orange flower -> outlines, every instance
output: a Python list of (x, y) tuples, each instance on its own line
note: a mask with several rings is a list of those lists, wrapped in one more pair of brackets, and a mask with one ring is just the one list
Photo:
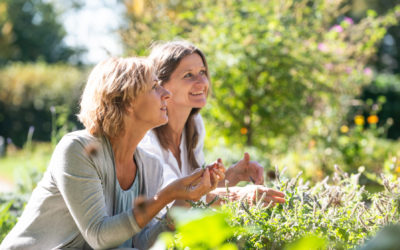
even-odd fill
[(316, 144), (316, 141), (313, 139), (311, 139), (308, 146), (310, 150), (311, 149), (314, 148)]
[(340, 131), (343, 133), (347, 133), (349, 130), (348, 126), (344, 125), (340, 127)]
[(395, 170), (396, 173), (400, 173), (400, 166), (397, 166)]
[(248, 133), (248, 129), (244, 127), (243, 126), (240, 130), (240, 132), (243, 136), (244, 135)]
[(355, 116), (354, 121), (356, 125), (364, 125), (364, 116), (360, 115), (356, 115), (358, 116)]
[(374, 115), (370, 115), (369, 117), (368, 115), (367, 122), (370, 124), (374, 124), (378, 123), (379, 119), (378, 116)]

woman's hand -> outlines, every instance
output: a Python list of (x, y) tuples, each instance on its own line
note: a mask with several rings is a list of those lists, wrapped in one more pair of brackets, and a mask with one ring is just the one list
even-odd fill
[(272, 200), (272, 205), (275, 205), (277, 203), (285, 203), (284, 193), (259, 185), (250, 185), (243, 187), (234, 187), (229, 189), (228, 199), (232, 201), (243, 200), (247, 201), (249, 204), (253, 205), (257, 202), (262, 198), (263, 206), (267, 206)]
[(201, 197), (217, 187), (219, 181), (224, 179), (224, 175), (221, 169), (221, 163), (215, 163), (203, 169), (200, 169), (188, 176), (183, 178), (178, 179), (173, 182), (166, 187), (173, 195), (173, 200), (191, 200), (196, 201), (200, 199)]
[(137, 198), (135, 201), (133, 212), (137, 222), (140, 227), (144, 227), (159, 211), (169, 203), (175, 200), (179, 201), (174, 205), (183, 204), (185, 200), (191, 200), (196, 201), (200, 199), (201, 197), (217, 187), (218, 182), (224, 178), (224, 174), (220, 172), (221, 163), (216, 162), (204, 169), (200, 169), (192, 174), (186, 177), (178, 179), (168, 185), (157, 193), (154, 197), (149, 199), (141, 198)]
[[(235, 186), (238, 182), (243, 181), (251, 181), (253, 184), (260, 185), (264, 184), (264, 179), (263, 172), (264, 174), (264, 169), (258, 162), (254, 161), (250, 161), (250, 155), (246, 152), (244, 155), (243, 159), (238, 162), (227, 169), (225, 176), (228, 181), (228, 186)], [(224, 184), (220, 182), (219, 186), (223, 186)]]
[[(217, 180), (220, 182), (224, 183), (225, 175), (226, 170), (223, 164), (221, 159), (219, 157), (215, 162), (205, 167), (205, 169), (209, 169), (211, 174), (217, 175), (218, 179), (214, 178), (213, 180)], [(219, 184), (220, 183), (216, 184), (219, 185)], [(214, 182), (213, 184), (215, 184)]]

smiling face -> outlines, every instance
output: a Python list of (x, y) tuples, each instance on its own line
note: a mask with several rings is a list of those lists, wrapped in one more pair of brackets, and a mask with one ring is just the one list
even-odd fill
[(209, 87), (208, 73), (202, 59), (199, 54), (193, 53), (182, 58), (182, 59), (176, 69), (174, 70), (169, 79), (163, 86), (172, 93), (172, 98), (168, 102), (168, 106), (175, 106), (193, 108), (200, 108), (204, 107), (207, 101), (207, 95)]
[(137, 97), (134, 102), (133, 106), (132, 113), (136, 121), (138, 121), (148, 125), (150, 129), (164, 124), (168, 122), (167, 107), (167, 101), (170, 97), (170, 92), (160, 85), (157, 80), (154, 80), (150, 89), (145, 92)]

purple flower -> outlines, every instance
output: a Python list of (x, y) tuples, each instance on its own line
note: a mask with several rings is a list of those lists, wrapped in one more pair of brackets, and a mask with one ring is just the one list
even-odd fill
[(340, 25), (335, 25), (329, 30), (332, 30), (338, 33), (340, 33), (344, 30), (343, 29)]
[(349, 17), (345, 17), (343, 20), (343, 21), (348, 23), (350, 25), (354, 24), (354, 23), (353, 19)]
[(319, 43), (318, 46), (318, 50), (324, 52), (326, 52), (328, 50), (327, 46), (323, 43)]

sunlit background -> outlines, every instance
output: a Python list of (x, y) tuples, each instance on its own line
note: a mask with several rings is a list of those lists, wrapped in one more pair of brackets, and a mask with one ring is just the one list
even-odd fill
[(89, 71), (99, 61), (110, 56), (146, 56), (151, 43), (158, 40), (187, 39), (201, 48), (208, 58), (213, 86), (213, 93), (202, 113), (207, 125), (206, 156), (208, 162), (223, 156), (226, 166), (242, 157), (246, 150), (268, 170), (286, 168), (288, 176), (295, 176), (300, 170), (310, 181), (317, 181), (333, 171), (335, 163), (350, 172), (364, 171), (363, 180), (372, 191), (376, 188), (375, 176), (381, 173), (400, 174), (400, 12), (397, 0), (387, 1), (358, 0), (350, 1), (210, 1), (87, 0), (62, 1), (50, 0), (0, 0), (0, 191), (29, 192), (36, 184), (46, 167), (54, 145), (68, 131), (83, 128), (76, 119), (79, 97)]

